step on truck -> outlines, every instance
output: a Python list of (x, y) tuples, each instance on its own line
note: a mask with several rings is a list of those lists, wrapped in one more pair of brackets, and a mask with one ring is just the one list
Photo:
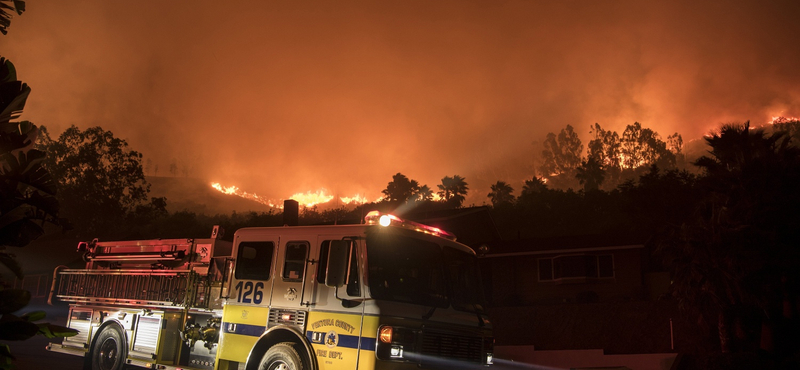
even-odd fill
[(69, 303), (68, 325), (80, 334), (49, 345), (47, 350), (84, 357), (84, 369), (118, 370), (132, 366), (162, 370), (246, 370), (461, 369), (482, 368), (492, 365), (494, 340), (484, 308), (475, 252), (446, 231), (372, 211), (360, 225), (295, 226), (242, 228), (236, 232), (232, 242), (224, 241), (216, 226), (209, 239), (165, 239), (107, 242), (95, 240), (77, 245), (86, 263), (85, 269), (56, 268), (49, 300)]

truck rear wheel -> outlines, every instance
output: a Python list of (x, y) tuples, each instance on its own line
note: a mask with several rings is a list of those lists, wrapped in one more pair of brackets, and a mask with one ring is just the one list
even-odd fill
[(299, 354), (293, 347), (292, 343), (285, 342), (283, 343), (279, 343), (271, 347), (262, 358), (258, 368), (260, 370), (303, 370), (303, 364)]
[(127, 348), (124, 333), (115, 325), (109, 325), (99, 333), (92, 350), (91, 357), (91, 366), (92, 370), (122, 370), (124, 366), (127, 355)]

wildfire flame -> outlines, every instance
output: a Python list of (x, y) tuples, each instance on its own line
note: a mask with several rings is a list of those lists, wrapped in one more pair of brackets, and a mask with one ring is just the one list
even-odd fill
[(334, 196), (325, 194), (327, 190), (323, 189), (314, 193), (309, 191), (305, 193), (296, 193), (289, 198), (297, 201), (307, 207), (312, 207), (319, 204), (327, 203), (334, 199)]
[(277, 205), (272, 201), (253, 193), (249, 193), (242, 191), (236, 186), (224, 187), (217, 183), (212, 183), (211, 186), (215, 189), (225, 194), (234, 195), (247, 199), (275, 208), (282, 208), (282, 204)]
[[(210, 185), (215, 189), (225, 194), (234, 195), (266, 205), (272, 208), (283, 209), (283, 200), (274, 200), (263, 197), (253, 193), (249, 193), (241, 190), (236, 186), (223, 186), (219, 183), (214, 182)], [(308, 191), (304, 193), (296, 193), (287, 199), (295, 200), (305, 207), (311, 207), (322, 204), (326, 204), (334, 200), (335, 196), (327, 194), (327, 189), (322, 189), (315, 192)], [(351, 197), (340, 197), (339, 200), (343, 205), (359, 204), (363, 204), (371, 202), (365, 197), (358, 194)]]
[(635, 163), (629, 166), (627, 162), (628, 162), (628, 158), (629, 157), (624, 154), (620, 153), (619, 155), (620, 161), (620, 165), (622, 168), (633, 169), (641, 167), (645, 165), (646, 163), (644, 159), (640, 159)]
[(800, 118), (792, 117), (777, 116), (773, 116), (771, 120), (767, 123), (772, 125), (793, 122), (799, 122)]
[(354, 203), (361, 204), (369, 203), (370, 201), (365, 197), (363, 197), (359, 194), (357, 194), (352, 197), (340, 197), (340, 199), (343, 203), (348, 204)]

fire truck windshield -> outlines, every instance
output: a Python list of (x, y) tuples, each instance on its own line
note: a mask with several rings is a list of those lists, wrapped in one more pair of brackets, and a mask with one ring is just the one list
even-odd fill
[(475, 256), (448, 246), (441, 246), (433, 242), (414, 237), (412, 233), (375, 232), (368, 233), (366, 241), (369, 271), (369, 286), (372, 298), (443, 308), (451, 306), (459, 311), (483, 312), (481, 288), (478, 277), (477, 261)]

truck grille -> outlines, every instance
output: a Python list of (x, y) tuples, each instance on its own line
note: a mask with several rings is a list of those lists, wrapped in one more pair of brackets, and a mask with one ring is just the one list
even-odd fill
[(469, 362), (480, 363), (482, 360), (481, 351), (482, 341), (481, 337), (477, 336), (460, 335), (433, 331), (424, 331), (423, 334), (421, 353), (424, 355), (436, 358), (447, 358), (460, 360)]
[(296, 326), (302, 330), (305, 326), (306, 315), (305, 311), (285, 309), (273, 309), (269, 311), (268, 327), (272, 327), (280, 324)]

